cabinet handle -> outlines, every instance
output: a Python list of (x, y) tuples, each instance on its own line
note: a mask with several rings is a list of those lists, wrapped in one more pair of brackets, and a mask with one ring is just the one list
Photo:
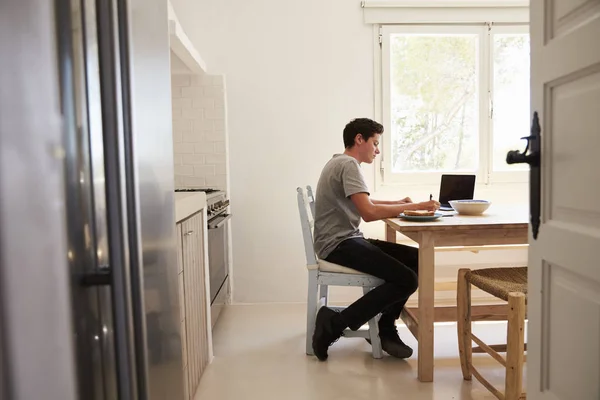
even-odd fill
[(188, 236), (193, 234), (194, 231), (193, 230), (186, 232), (184, 235), (184, 236)]

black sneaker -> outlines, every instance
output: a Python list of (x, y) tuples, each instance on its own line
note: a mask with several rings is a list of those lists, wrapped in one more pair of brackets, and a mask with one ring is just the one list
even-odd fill
[(340, 315), (332, 309), (325, 307), (321, 307), (316, 317), (316, 321), (315, 328), (312, 339), (312, 345), (315, 356), (321, 361), (327, 360), (328, 356), (327, 349), (343, 335), (343, 328), (340, 329), (340, 322), (335, 320), (340, 319)]
[(381, 330), (379, 335), (381, 340), (382, 348), (385, 352), (394, 357), (403, 359), (408, 358), (412, 356), (413, 352), (412, 348), (406, 345), (400, 338), (398, 334), (395, 324), (393, 327), (386, 327), (385, 329)]

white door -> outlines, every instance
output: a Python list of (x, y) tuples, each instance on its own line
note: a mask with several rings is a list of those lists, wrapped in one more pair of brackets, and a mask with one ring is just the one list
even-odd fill
[(600, 400), (600, 0), (531, 0), (532, 111), (539, 112), (542, 140), (542, 159), (541, 224), (537, 240), (530, 239), (529, 269), (527, 389), (527, 398), (537, 400)]

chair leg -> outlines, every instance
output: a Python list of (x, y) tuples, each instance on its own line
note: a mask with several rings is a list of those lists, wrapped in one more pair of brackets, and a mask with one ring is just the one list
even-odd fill
[(526, 307), (525, 302), (525, 295), (522, 293), (510, 293), (508, 300), (509, 309), (508, 314), (507, 341), (506, 366), (505, 400), (517, 400), (521, 397), (522, 391), (524, 352), (524, 331)]
[[(373, 358), (378, 359), (383, 358), (383, 352), (381, 344), (380, 336), (379, 335), (378, 320), (377, 316), (372, 318), (372, 319), (368, 321), (369, 329), (369, 338), (371, 342)], [(365, 294), (369, 292), (372, 288), (368, 287), (363, 287), (363, 293)]]
[(471, 329), (471, 285), (466, 279), (466, 274), (470, 269), (461, 269), (458, 271), (457, 288), (457, 332), (459, 351), (462, 372), (464, 380), (472, 380), (471, 368), (472, 364), (472, 352)]
[(321, 300), (324, 299), (324, 305), (327, 306), (328, 306), (329, 303), (328, 302), (329, 286), (327, 285), (320, 285), (319, 292), (319, 301), (323, 301)]
[(314, 355), (312, 347), (312, 336), (315, 328), (315, 324), (317, 311), (317, 306), (318, 302), (317, 299), (318, 289), (317, 278), (318, 270), (308, 270), (308, 281), (307, 304), (307, 315), (306, 338), (306, 355)]

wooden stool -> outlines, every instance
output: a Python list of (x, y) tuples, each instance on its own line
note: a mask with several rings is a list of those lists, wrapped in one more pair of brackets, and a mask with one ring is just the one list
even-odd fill
[[(513, 268), (492, 268), (476, 270), (460, 269), (458, 273), (457, 292), (457, 321), (459, 349), (463, 376), (465, 380), (471, 380), (472, 375), (500, 400), (513, 400), (524, 399), (525, 395), (522, 391), (524, 354), (526, 347), (524, 340), (524, 329), (526, 314), (527, 288), (527, 267), (517, 267)], [(471, 332), (471, 284), (492, 295), (508, 302), (507, 318), (508, 322), (507, 333), (507, 344), (489, 346)], [(506, 368), (505, 392), (503, 393), (490, 384), (474, 367), (472, 363), (472, 351), (486, 352)], [(507, 352), (505, 360), (498, 352)], [(473, 348), (471, 341), (475, 342), (479, 347)]]

